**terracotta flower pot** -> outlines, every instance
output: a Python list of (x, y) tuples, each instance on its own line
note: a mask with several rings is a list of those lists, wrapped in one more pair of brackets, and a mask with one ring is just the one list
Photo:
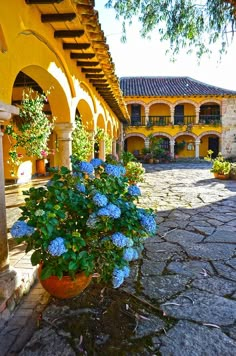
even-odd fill
[(83, 292), (86, 287), (90, 284), (92, 277), (92, 275), (88, 276), (86, 276), (84, 272), (83, 272), (76, 274), (74, 281), (71, 277), (67, 276), (63, 276), (61, 280), (56, 276), (52, 276), (42, 281), (40, 277), (42, 269), (42, 268), (41, 264), (38, 269), (38, 276), (41, 284), (46, 291), (53, 296), (58, 298), (61, 299), (65, 299), (72, 298), (78, 295)]
[(37, 159), (36, 162), (36, 170), (37, 174), (46, 175), (46, 169), (45, 160), (44, 158), (42, 159)]
[(227, 180), (229, 179), (229, 174), (224, 174), (214, 173), (214, 176), (216, 179)]

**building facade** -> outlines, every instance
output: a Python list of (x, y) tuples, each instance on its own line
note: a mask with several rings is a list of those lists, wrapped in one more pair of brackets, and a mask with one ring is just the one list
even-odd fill
[(220, 151), (225, 157), (236, 156), (236, 91), (232, 91), (212, 86), (187, 77), (125, 77), (120, 79), (120, 86), (123, 93), (131, 120), (129, 125), (125, 128), (125, 149), (136, 154), (142, 152), (144, 148), (148, 149), (151, 137), (161, 138), (163, 147), (170, 152), (171, 157), (194, 158), (201, 158), (207, 155), (207, 150), (212, 150), (216, 156)]
[[(94, 7), (94, 1), (90, 0), (83, 1), (75, 0), (13, 0), (7, 4), (3, 0), (0, 4), (0, 83), (0, 102), (20, 106), (24, 88), (30, 87), (40, 92), (51, 91), (44, 109), (49, 118), (56, 117), (55, 126), (49, 143), (50, 149), (56, 152), (54, 156), (48, 157), (52, 166), (64, 165), (69, 167), (71, 151), (71, 137), (74, 127), (76, 112), (81, 118), (83, 123), (91, 134), (92, 141), (98, 129), (102, 129), (112, 139), (112, 148), (110, 152), (105, 152), (104, 141), (99, 143), (99, 156), (104, 159), (106, 153), (116, 154), (116, 145), (119, 141), (123, 122), (127, 121), (128, 115), (107, 43), (99, 21), (99, 16)], [(5, 178), (20, 181), (28, 181), (36, 172), (36, 160), (25, 155), (23, 146), (18, 152), (24, 157), (13, 178), (8, 162), (10, 145), (8, 136), (4, 134), (3, 141), (3, 151)], [(7, 121), (1, 124), (2, 133)]]

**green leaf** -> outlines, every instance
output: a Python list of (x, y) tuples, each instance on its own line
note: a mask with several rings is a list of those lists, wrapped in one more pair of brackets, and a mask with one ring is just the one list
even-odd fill
[(40, 277), (43, 281), (44, 280), (48, 278), (52, 275), (53, 275), (53, 268), (50, 266), (47, 266), (43, 267)]
[(31, 255), (31, 262), (33, 266), (35, 266), (40, 263), (40, 262), (42, 258), (41, 252), (37, 250)]
[(70, 262), (68, 267), (70, 271), (73, 270), (77, 271), (76, 270), (78, 269), (78, 265), (76, 261), (72, 261)]

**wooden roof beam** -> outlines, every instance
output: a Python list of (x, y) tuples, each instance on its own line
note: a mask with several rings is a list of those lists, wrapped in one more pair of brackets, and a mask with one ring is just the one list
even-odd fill
[(89, 66), (93, 67), (99, 65), (99, 62), (94, 62), (90, 61), (92, 62), (86, 61), (77, 61), (77, 66), (84, 67), (91, 67)]
[(81, 50), (90, 48), (90, 43), (63, 43), (63, 49), (68, 50)]
[[(93, 73), (92, 70), (90, 73), (86, 74), (86, 78), (90, 79), (91, 78), (95, 79), (100, 78), (104, 78), (105, 75), (103, 74), (95, 74), (96, 72)], [(84, 72), (84, 69), (86, 68), (82, 68), (82, 72)]]
[[(90, 73), (85, 75), (88, 79), (87, 75), (90, 76), (88, 75), (92, 75), (93, 78), (97, 76), (96, 75), (95, 73), (101, 73), (102, 71), (102, 69), (98, 68), (82, 68), (82, 72), (85, 73)], [(97, 78), (105, 77), (104, 76), (104, 74), (96, 74), (98, 75)]]
[(67, 38), (80, 37), (84, 35), (84, 30), (58, 30), (54, 32), (54, 38)]
[(41, 17), (41, 21), (44, 23), (57, 22), (61, 22), (72, 21), (76, 16), (76, 14), (74, 13), (57, 13), (55, 14), (42, 14)]
[(35, 4), (49, 4), (60, 3), (65, 0), (25, 0), (26, 4), (30, 4), (28, 5)]
[(73, 59), (91, 59), (95, 57), (95, 54), (91, 53), (73, 53), (73, 52), (70, 54), (70, 58)]
[(92, 84), (96, 84), (105, 83), (107, 82), (107, 79), (90, 79), (90, 81)]

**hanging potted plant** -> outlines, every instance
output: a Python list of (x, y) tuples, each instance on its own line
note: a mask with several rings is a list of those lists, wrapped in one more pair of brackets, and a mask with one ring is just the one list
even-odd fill
[(43, 286), (53, 295), (60, 298), (67, 298), (75, 296), (79, 291), (73, 287), (81, 276), (85, 282), (84, 289), (88, 284), (95, 273), (99, 280), (113, 285), (114, 288), (118, 288), (129, 274), (130, 264), (140, 257), (144, 239), (154, 234), (156, 230), (155, 217), (151, 209), (142, 209), (137, 206), (136, 202), (141, 193), (139, 187), (134, 184), (129, 184), (124, 167), (120, 163), (116, 165), (104, 162), (96, 158), (90, 162), (78, 161), (72, 157), (72, 171), (64, 167), (57, 169), (50, 169), (54, 174), (46, 186), (38, 188), (31, 188), (23, 194), (27, 196), (25, 206), (21, 206), (22, 214), (19, 220), (15, 222), (10, 231), (13, 237), (19, 242), (26, 241), (27, 245), (26, 251), (34, 250), (30, 260), (34, 266), (40, 263), (39, 276)]
[(9, 152), (10, 160), (10, 164), (14, 167), (19, 166), (25, 156), (18, 151), (24, 149), (25, 155), (29, 157), (33, 157), (44, 160), (50, 152), (48, 145), (48, 141), (53, 128), (53, 123), (56, 118), (49, 119), (44, 110), (44, 106), (47, 101), (47, 96), (50, 92), (40, 94), (29, 87), (27, 90), (23, 91), (23, 96), (20, 108), (19, 116), (14, 116), (10, 124), (6, 126), (5, 133), (12, 138), (11, 143), (11, 147)]

